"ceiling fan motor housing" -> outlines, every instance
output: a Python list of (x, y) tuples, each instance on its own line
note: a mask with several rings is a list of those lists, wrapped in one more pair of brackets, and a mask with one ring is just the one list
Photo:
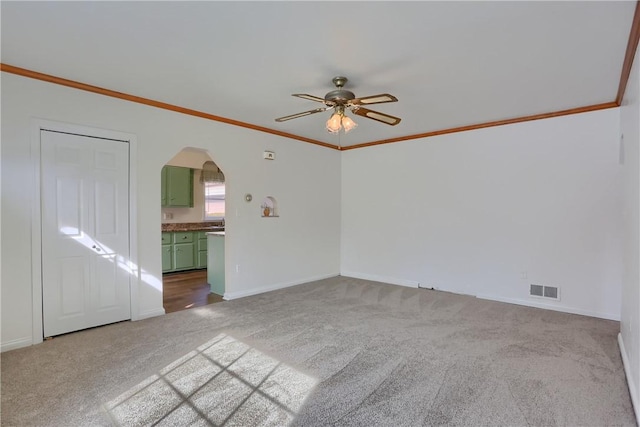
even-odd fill
[(325, 103), (339, 105), (344, 105), (349, 101), (355, 99), (355, 94), (350, 91), (342, 89), (338, 89), (330, 92), (325, 95), (324, 100), (325, 98)]

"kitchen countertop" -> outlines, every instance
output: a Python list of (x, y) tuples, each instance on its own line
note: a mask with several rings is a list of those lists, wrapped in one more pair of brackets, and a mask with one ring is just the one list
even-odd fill
[(220, 231), (224, 232), (224, 225), (219, 221), (213, 221), (209, 222), (189, 223), (162, 223), (162, 232), (174, 232), (197, 231)]

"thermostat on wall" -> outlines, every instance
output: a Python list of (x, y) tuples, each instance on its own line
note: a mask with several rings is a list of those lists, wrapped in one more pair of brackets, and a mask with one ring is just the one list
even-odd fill
[(275, 160), (275, 152), (269, 151), (264, 151), (263, 157), (265, 158), (263, 159), (274, 160)]

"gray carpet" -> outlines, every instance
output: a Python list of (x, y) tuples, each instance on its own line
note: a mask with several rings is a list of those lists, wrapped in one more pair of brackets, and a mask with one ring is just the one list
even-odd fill
[(88, 426), (93, 425), (192, 425), (409, 426), (434, 425), (505, 426), (579, 426), (636, 425), (617, 345), (618, 322), (487, 301), (443, 292), (414, 289), (338, 277), (265, 294), (188, 310), (138, 322), (125, 322), (55, 338), (40, 345), (1, 354), (2, 425)]

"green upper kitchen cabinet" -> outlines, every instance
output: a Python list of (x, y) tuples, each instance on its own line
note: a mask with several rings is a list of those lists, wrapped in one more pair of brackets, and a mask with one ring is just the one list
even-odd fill
[(166, 166), (162, 168), (161, 181), (162, 194), (161, 201), (162, 207), (193, 207), (193, 178), (194, 174), (193, 169), (189, 168), (170, 166)]

